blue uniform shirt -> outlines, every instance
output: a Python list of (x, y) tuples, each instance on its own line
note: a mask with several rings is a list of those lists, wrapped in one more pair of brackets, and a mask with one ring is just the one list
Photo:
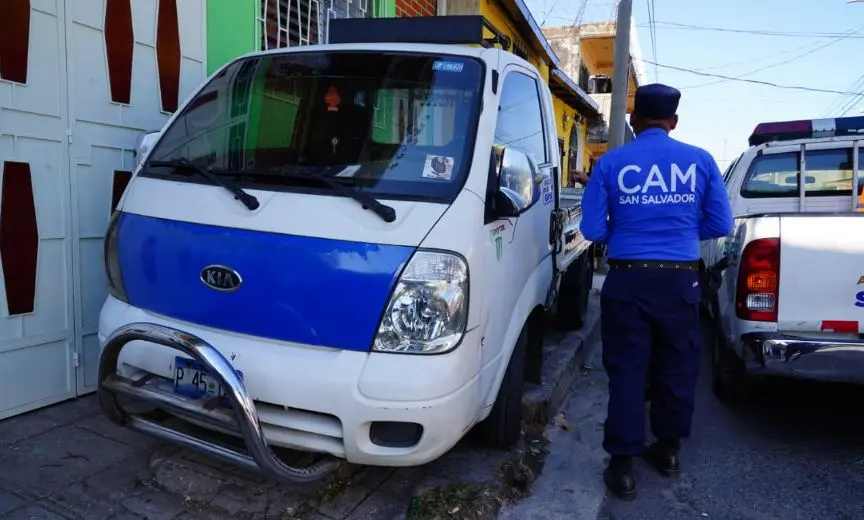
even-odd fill
[(651, 128), (640, 133), (634, 141), (605, 153), (596, 163), (583, 196), (580, 230), (587, 240), (607, 243), (609, 259), (671, 260), (692, 261), (700, 259), (699, 241), (725, 236), (731, 233), (733, 225), (731, 209), (722, 176), (716, 163), (707, 151), (675, 140), (660, 129)]

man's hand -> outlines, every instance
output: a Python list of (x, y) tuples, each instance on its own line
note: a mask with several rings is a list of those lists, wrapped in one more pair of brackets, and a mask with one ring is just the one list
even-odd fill
[(572, 173), (572, 176), (575, 181), (583, 185), (583, 187), (587, 185), (588, 181), (588, 175), (585, 173), (581, 171), (577, 171)]

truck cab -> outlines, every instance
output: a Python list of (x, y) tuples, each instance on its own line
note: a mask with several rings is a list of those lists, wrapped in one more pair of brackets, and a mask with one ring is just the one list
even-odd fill
[(714, 389), (721, 398), (743, 397), (751, 376), (787, 377), (857, 383), (864, 383), (864, 270), (860, 266), (864, 251), (864, 186), (860, 178), (864, 137), (864, 116), (832, 119), (760, 123), (749, 138), (750, 147), (727, 168), (724, 178), (735, 218), (734, 231), (727, 237), (703, 243), (703, 260), (706, 266), (729, 265), (716, 271), (718, 291), (708, 303), (720, 334), (714, 350)]
[[(591, 286), (589, 243), (578, 233), (579, 209), (562, 197), (552, 94), (534, 66), (506, 50), (509, 40), (482, 17), (424, 19), (452, 41), (424, 44), (413, 23), (398, 19), (331, 20), (331, 44), (252, 53), (223, 66), (198, 89), (150, 143), (112, 218), (106, 237), (105, 258), (110, 293), (100, 315), (99, 399), (104, 413), (114, 422), (289, 482), (313, 481), (331, 472), (340, 461), (383, 466), (418, 466), (441, 456), (473, 428), (492, 447), (508, 448), (520, 438), (522, 385), (538, 379), (545, 313), (553, 313), (572, 328), (579, 328)], [(312, 465), (289, 464), (282, 454), (285, 449), (317, 453)]]

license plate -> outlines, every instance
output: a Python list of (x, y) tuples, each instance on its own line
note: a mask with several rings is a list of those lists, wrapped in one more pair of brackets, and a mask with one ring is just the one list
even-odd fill
[[(217, 378), (211, 375), (201, 364), (194, 360), (181, 357), (175, 357), (175, 367), (174, 388), (176, 393), (192, 398), (208, 401), (218, 399), (222, 406), (229, 406), (230, 404)], [(236, 371), (242, 380), (242, 372)]]

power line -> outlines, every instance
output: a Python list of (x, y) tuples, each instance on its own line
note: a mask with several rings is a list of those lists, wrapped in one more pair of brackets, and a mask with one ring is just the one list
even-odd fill
[(742, 60), (739, 60), (718, 65), (714, 65), (700, 68), (693, 70), (704, 71), (721, 69), (760, 61), (790, 54), (792, 52), (803, 49), (808, 49), (825, 41), (823, 41), (797, 46), (780, 51), (767, 54), (760, 55)]
[[(656, 27), (654, 23), (654, 17), (653, 0), (646, 0), (646, 5), (649, 22), (649, 31), (653, 58), (655, 61), (659, 58), (657, 56), (656, 37)], [(655, 66), (655, 81), (659, 83), (659, 68)]]
[(707, 73), (692, 69), (661, 64), (648, 60), (642, 60), (645, 62), (662, 68), (684, 72), (706, 77), (720, 78), (726, 80), (743, 82), (783, 89), (807, 91), (817, 93), (822, 93), (837, 94), (851, 96), (858, 96), (859, 92), (844, 91), (792, 85), (785, 85), (764, 81)]
[[(657, 41), (656, 26), (655, 22), (653, 27), (654, 33), (654, 57), (655, 61), (658, 60), (657, 53), (657, 47), (656, 43)], [(656, 22), (655, 0), (651, 0), (651, 11), (652, 21)], [(659, 83), (659, 68), (655, 67), (655, 78)]]
[[(666, 22), (654, 20), (654, 25), (658, 24), (668, 29), (691, 30), (725, 32), (743, 34), (763, 35), (766, 36), (814, 38), (837, 37), (841, 36), (845, 33), (829, 32), (813, 32), (793, 31), (789, 32), (752, 29), (740, 29), (684, 24), (672, 22)], [(858, 36), (852, 38), (864, 39), (864, 36)], [(638, 25), (644, 27), (645, 23)]]
[(840, 113), (837, 117), (842, 117), (844, 116), (856, 106), (860, 101), (864, 100), (864, 91), (862, 91), (859, 96), (858, 98), (853, 98), (854, 102), (851, 102), (847, 108)]
[(864, 73), (859, 78), (857, 83), (859, 83), (856, 88), (860, 88), (859, 96), (855, 97), (850, 100), (845, 104), (838, 109), (839, 115), (838, 117), (843, 117), (857, 105), (864, 97)]
[[(736, 76), (735, 77), (739, 79), (770, 69), (787, 64), (831, 46), (851, 37), (864, 29), (863, 25), (856, 30), (847, 32), (847, 33), (821, 45), (782, 61), (756, 69), (750, 71)], [(695, 85), (680, 87), (682, 89), (691, 89), (723, 83), (730, 80), (723, 79), (719, 80)]]
[[(854, 106), (858, 99), (858, 97), (846, 100), (843, 96), (831, 103), (824, 113), (825, 117), (830, 117), (832, 113), (841, 112), (844, 114)], [(861, 74), (848, 88), (847, 90), (856, 91), (862, 90), (861, 94), (864, 94), (864, 74)]]

